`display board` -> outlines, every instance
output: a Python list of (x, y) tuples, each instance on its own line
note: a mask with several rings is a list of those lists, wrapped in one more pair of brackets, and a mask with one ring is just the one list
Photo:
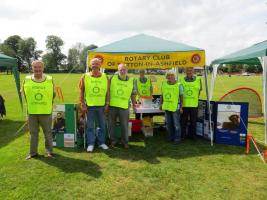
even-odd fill
[(215, 138), (215, 143), (226, 144), (242, 146), (245, 146), (246, 142), (247, 131), (248, 119), (248, 103), (236, 102), (217, 102), (216, 105), (216, 111), (217, 109), (216, 117)]
[(53, 142), (53, 146), (62, 147), (74, 147), (76, 146), (77, 134), (77, 112), (76, 105), (74, 104), (58, 104), (53, 106), (52, 119), (52, 126)]
[[(198, 113), (197, 120), (196, 135), (200, 137), (205, 137), (203, 138), (211, 140), (210, 139), (209, 122), (209, 116), (207, 102), (206, 100), (199, 100)], [(211, 124), (213, 132), (214, 132), (214, 122), (216, 117), (215, 114), (216, 113), (215, 108), (215, 103), (214, 101), (210, 101), (210, 106), (211, 120)]]

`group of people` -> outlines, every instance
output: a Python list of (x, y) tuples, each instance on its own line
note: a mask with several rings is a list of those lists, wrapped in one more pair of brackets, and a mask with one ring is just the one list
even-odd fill
[[(106, 121), (108, 122), (108, 127), (111, 143), (110, 147), (115, 147), (116, 144), (115, 129), (117, 117), (119, 119), (121, 130), (121, 141), (123, 144), (124, 148), (128, 148), (128, 126), (129, 116), (130, 98), (132, 102), (132, 107), (135, 112), (136, 101), (135, 101), (136, 91), (134, 81), (134, 79), (128, 75), (128, 70), (126, 64), (118, 64), (118, 72), (109, 79), (106, 74), (100, 71), (101, 65), (101, 60), (97, 58), (93, 58), (90, 62), (91, 71), (83, 75), (80, 81), (80, 100), (82, 111), (87, 113), (87, 126), (86, 130), (87, 146), (88, 144), (87, 151), (91, 153), (94, 149), (95, 139), (95, 124), (98, 123), (98, 143), (99, 147), (105, 150), (109, 148), (105, 143), (105, 135)], [(108, 115), (108, 119), (106, 120), (106, 112)]]
[[(100, 58), (93, 58), (90, 62), (90, 71), (84, 74), (81, 78), (79, 86), (80, 88), (80, 103), (81, 111), (87, 115), (86, 130), (87, 148), (87, 152), (91, 152), (95, 149), (96, 134), (97, 136), (97, 142), (99, 147), (105, 150), (109, 148), (105, 141), (105, 132), (107, 125), (110, 138), (110, 147), (113, 148), (118, 144), (115, 135), (115, 127), (118, 119), (120, 124), (121, 132), (121, 141), (125, 149), (129, 148), (128, 143), (128, 124), (131, 104), (134, 112), (136, 112), (136, 95), (140, 97), (152, 97), (153, 89), (151, 80), (145, 76), (145, 71), (140, 69), (140, 77), (136, 80), (128, 75), (128, 69), (126, 65), (122, 63), (118, 65), (118, 71), (110, 78), (100, 70), (102, 62)], [(162, 82), (160, 108), (165, 111), (166, 123), (169, 138), (172, 142), (177, 143), (187, 136), (194, 139), (196, 130), (196, 121), (197, 115), (198, 99), (201, 89), (201, 82), (199, 78), (193, 75), (193, 68), (186, 68), (186, 75), (181, 81), (177, 81), (175, 72), (171, 70), (166, 71), (166, 81)], [(52, 121), (52, 108), (55, 91), (52, 77), (44, 74), (44, 62), (37, 60), (32, 63), (32, 68), (33, 74), (26, 77), (22, 87), (22, 92), (24, 93), (27, 104), (29, 129), (30, 133), (30, 151), (26, 159), (30, 159), (34, 157), (38, 156), (38, 150), (39, 126), (41, 126), (44, 132), (47, 157), (53, 157), (53, 151), (51, 125)], [(179, 115), (182, 114), (181, 121)], [(188, 127), (188, 120), (190, 124)]]
[(196, 126), (198, 107), (198, 102), (200, 93), (202, 89), (201, 78), (194, 76), (194, 69), (190, 67), (185, 69), (186, 76), (179, 81), (176, 80), (175, 72), (172, 70), (166, 71), (166, 77), (167, 81), (163, 82), (161, 92), (162, 90), (161, 101), (161, 109), (165, 111), (165, 117), (167, 130), (169, 134), (169, 141), (176, 143), (180, 143), (182, 139), (188, 138), (195, 139), (196, 135)]

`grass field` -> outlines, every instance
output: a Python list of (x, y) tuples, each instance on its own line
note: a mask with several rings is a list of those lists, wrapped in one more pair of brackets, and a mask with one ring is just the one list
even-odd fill
[[(267, 199), (267, 165), (260, 160), (254, 150), (248, 155), (244, 155), (244, 148), (217, 144), (211, 147), (209, 142), (204, 140), (192, 141), (185, 141), (179, 145), (172, 145), (166, 141), (166, 132), (157, 130), (153, 138), (145, 138), (138, 134), (130, 139), (130, 149), (126, 150), (121, 148), (105, 151), (97, 150), (90, 155), (82, 149), (55, 148), (56, 158), (52, 159), (42, 157), (28, 161), (24, 160), (29, 148), (29, 135), (27, 131), (16, 132), (24, 123), (26, 115), (21, 112), (13, 78), (11, 75), (0, 74), (0, 94), (6, 99), (7, 117), (0, 124), (0, 199), (250, 199)], [(262, 95), (262, 81), (260, 76), (243, 77), (237, 76), (219, 76), (216, 82), (214, 101), (230, 90), (239, 87), (250, 87), (255, 89)], [(61, 85), (65, 98), (65, 102), (74, 103), (78, 101), (78, 82), (81, 75), (75, 74), (54, 74), (55, 85)], [(249, 121), (248, 130), (260, 140), (264, 140), (264, 126), (263, 119), (254, 119)], [(44, 155), (43, 137), (41, 133), (39, 148), (39, 153)], [(205, 98), (204, 91), (200, 97)], [(160, 81), (162, 77), (155, 77)]]

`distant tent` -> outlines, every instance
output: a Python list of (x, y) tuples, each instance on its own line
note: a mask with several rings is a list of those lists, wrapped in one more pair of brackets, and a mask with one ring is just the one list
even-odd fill
[(212, 97), (212, 94), (214, 87), (218, 67), (223, 64), (261, 64), (261, 65), (263, 69), (263, 82), (264, 110), (265, 132), (265, 144), (267, 144), (267, 115), (266, 117), (267, 111), (267, 95), (266, 97), (267, 91), (267, 40), (264, 41), (259, 43), (257, 43), (249, 47), (233, 53), (217, 59), (212, 61), (213, 71), (213, 75), (211, 83), (211, 91), (209, 99), (213, 98)]
[(219, 101), (230, 102), (248, 102), (249, 104), (249, 111), (248, 116), (251, 118), (255, 118), (262, 117), (263, 115), (262, 108), (262, 104), (261, 99), (258, 93), (254, 89), (248, 88), (238, 88), (233, 90), (232, 90), (220, 98)]
[(6, 55), (0, 53), (0, 69), (3, 68), (8, 68), (12, 69), (13, 74), (15, 79), (16, 85), (17, 90), (21, 106), (22, 108), (22, 97), (20, 93), (20, 78), (19, 74), (18, 69), (17, 59), (15, 58), (10, 57)]

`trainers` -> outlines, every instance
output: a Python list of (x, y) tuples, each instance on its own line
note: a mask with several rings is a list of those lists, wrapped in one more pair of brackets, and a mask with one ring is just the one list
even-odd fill
[(47, 153), (47, 158), (55, 158), (53, 153)]
[(36, 158), (40, 155), (38, 154), (30, 155), (30, 154), (24, 159), (29, 160), (33, 158)]
[(93, 145), (89, 145), (87, 148), (87, 152), (93, 152), (94, 146)]
[(127, 149), (129, 148), (128, 144), (124, 144), (124, 148)]
[(115, 148), (116, 143), (114, 142), (113, 141), (110, 145), (110, 148)]
[(105, 144), (102, 144), (98, 146), (104, 150), (107, 150), (108, 148), (109, 147)]

